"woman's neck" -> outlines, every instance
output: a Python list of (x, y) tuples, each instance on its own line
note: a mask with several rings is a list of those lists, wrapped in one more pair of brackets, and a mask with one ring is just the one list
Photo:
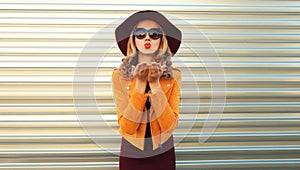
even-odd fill
[(148, 54), (138, 53), (138, 63), (147, 62), (145, 63), (150, 63), (155, 61), (154, 58), (153, 54)]

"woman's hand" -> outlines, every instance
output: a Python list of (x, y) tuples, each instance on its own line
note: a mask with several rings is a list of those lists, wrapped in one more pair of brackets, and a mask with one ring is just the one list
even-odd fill
[(163, 71), (162, 67), (161, 67), (160, 63), (152, 62), (149, 66), (148, 80), (151, 90), (158, 89), (160, 88), (160, 85), (159, 80), (162, 75)]
[(163, 73), (162, 68), (160, 64), (155, 62), (152, 62), (149, 66), (148, 82), (151, 83), (158, 81), (159, 81), (160, 78), (162, 74)]
[(143, 62), (144, 63), (140, 63), (135, 67), (134, 71), (133, 76), (137, 78), (136, 80), (136, 84), (135, 88), (141, 93), (144, 93), (146, 88), (148, 77), (149, 70), (148, 65), (147, 63)]
[(147, 84), (147, 80), (149, 83), (149, 87), (150, 85), (151, 90), (155, 90), (160, 88), (160, 85), (159, 80), (162, 75), (163, 71), (164, 68), (159, 64), (161, 63), (153, 62), (149, 64), (148, 64), (144, 62), (142, 63), (140, 63), (135, 67), (133, 76), (137, 78), (136, 83), (136, 88), (140, 93), (144, 93)]
[(135, 68), (133, 75), (135, 77), (139, 80), (143, 82), (147, 82), (149, 69), (148, 68), (148, 64), (144, 62), (143, 63), (139, 63)]

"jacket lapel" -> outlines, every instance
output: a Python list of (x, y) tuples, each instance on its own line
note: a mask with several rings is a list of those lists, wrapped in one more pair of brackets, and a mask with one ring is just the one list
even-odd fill
[(163, 93), (167, 94), (169, 90), (173, 87), (173, 82), (174, 81), (170, 80), (161, 79), (160, 81), (161, 89), (165, 92)]

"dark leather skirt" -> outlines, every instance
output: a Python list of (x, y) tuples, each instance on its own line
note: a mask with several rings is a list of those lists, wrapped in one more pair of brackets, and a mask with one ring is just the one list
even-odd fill
[(176, 166), (175, 162), (176, 162), (174, 145), (173, 136), (171, 136), (161, 147), (155, 150), (152, 150), (152, 145), (151, 138), (147, 138), (147, 140), (145, 140), (145, 150), (143, 151), (137, 148), (128, 142), (126, 139), (122, 138), (121, 151), (119, 159), (119, 169), (122, 170), (175, 170)]

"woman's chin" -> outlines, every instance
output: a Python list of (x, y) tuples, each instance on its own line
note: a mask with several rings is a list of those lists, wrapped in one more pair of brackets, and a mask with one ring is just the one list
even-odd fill
[(143, 54), (150, 55), (150, 54), (154, 54), (156, 50), (150, 49), (147, 49), (139, 51)]

